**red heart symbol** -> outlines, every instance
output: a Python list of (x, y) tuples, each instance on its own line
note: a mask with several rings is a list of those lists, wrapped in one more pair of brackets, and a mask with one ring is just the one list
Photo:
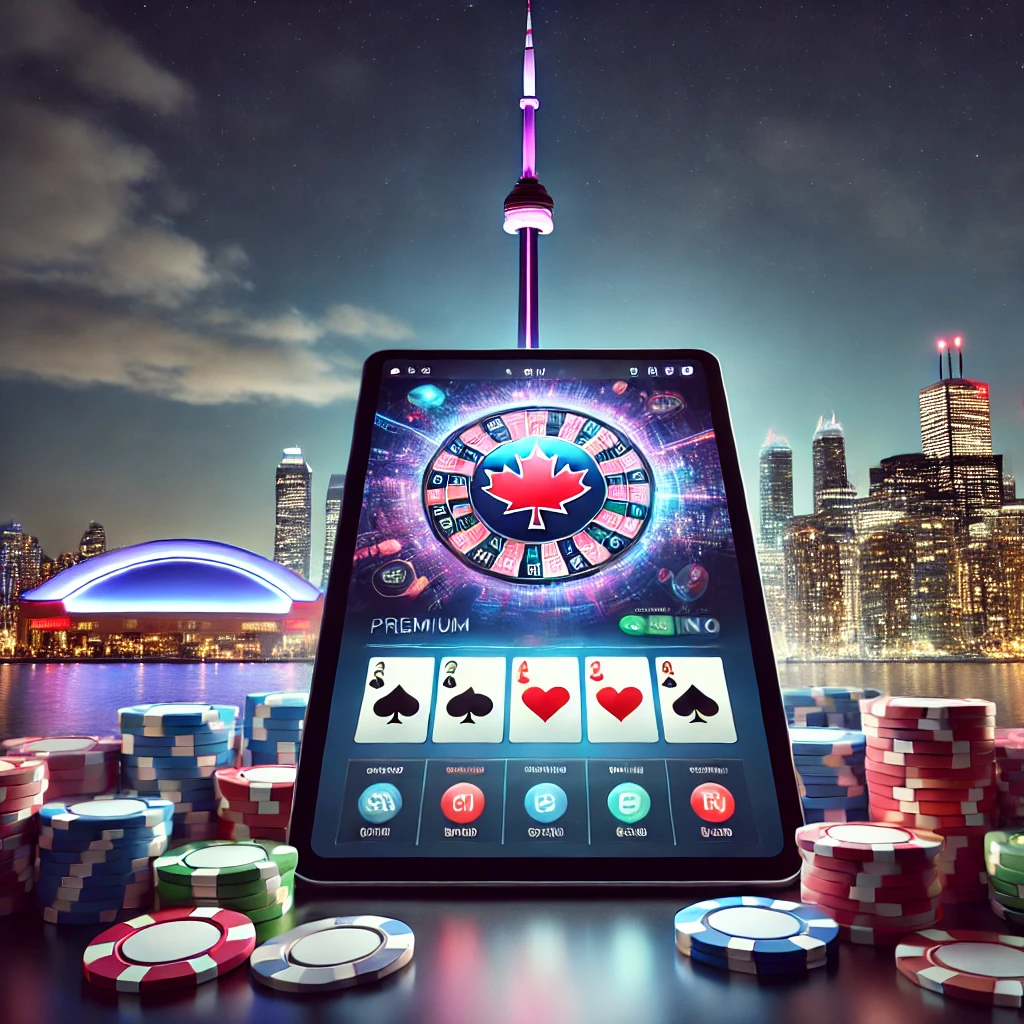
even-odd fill
[(603, 688), (596, 693), (596, 700), (601, 706), (621, 722), (640, 706), (643, 700), (643, 694), (637, 687), (628, 686), (617, 692), (613, 687), (608, 686)]
[(522, 692), (523, 703), (543, 721), (547, 722), (558, 710), (568, 703), (570, 697), (569, 693), (564, 687), (556, 686), (548, 690), (544, 690), (537, 686), (532, 686)]

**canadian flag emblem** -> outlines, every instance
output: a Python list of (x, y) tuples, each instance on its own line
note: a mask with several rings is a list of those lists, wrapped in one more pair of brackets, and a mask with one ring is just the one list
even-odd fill
[(507, 465), (499, 471), (486, 469), (489, 482), (482, 490), (506, 505), (504, 515), (527, 510), (531, 513), (529, 529), (544, 530), (546, 526), (542, 516), (543, 511), (567, 513), (566, 505), (590, 491), (591, 487), (583, 482), (588, 470), (574, 470), (565, 464), (556, 472), (557, 455), (546, 456), (536, 443), (530, 454), (524, 458), (516, 454), (517, 469)]

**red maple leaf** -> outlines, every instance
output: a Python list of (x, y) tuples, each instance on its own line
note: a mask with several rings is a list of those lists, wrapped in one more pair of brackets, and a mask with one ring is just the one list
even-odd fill
[(507, 505), (505, 514), (525, 510), (531, 510), (530, 529), (546, 529), (541, 514), (542, 510), (565, 513), (567, 503), (580, 497), (592, 488), (582, 481), (588, 469), (576, 471), (565, 465), (555, 473), (557, 456), (546, 456), (535, 442), (534, 450), (525, 459), (517, 454), (518, 471), (505, 465), (500, 472), (486, 470), (490, 481), (482, 490)]

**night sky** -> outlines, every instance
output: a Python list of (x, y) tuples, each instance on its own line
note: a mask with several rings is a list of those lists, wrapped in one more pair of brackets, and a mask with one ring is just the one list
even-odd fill
[[(515, 345), (518, 244), (501, 231), (501, 203), (519, 174), (524, 3), (514, 0), (455, 3), (12, 0), (0, 8), (0, 518), (15, 517), (54, 555), (75, 544), (91, 517), (104, 523), (113, 546), (169, 535), (220, 539), (271, 553), (275, 467), (284, 446), (301, 445), (314, 470), (313, 581), (318, 578), (327, 477), (346, 466), (359, 363), (379, 347), (501, 347)], [(885, 455), (920, 449), (916, 391), (935, 378), (934, 339), (962, 332), (967, 374), (992, 383), (994, 445), (1024, 477), (1024, 119), (1024, 48), (1019, 3), (840, 0), (834, 3), (669, 2), (657, 4), (536, 0), (539, 175), (555, 200), (555, 234), (540, 240), (540, 336), (545, 347), (706, 346), (722, 360), (747, 483), (756, 483), (757, 450), (770, 427), (789, 436), (795, 447), (797, 511), (810, 510), (810, 441), (818, 415), (835, 412), (846, 427), (852, 482), (865, 493), (869, 466)]]

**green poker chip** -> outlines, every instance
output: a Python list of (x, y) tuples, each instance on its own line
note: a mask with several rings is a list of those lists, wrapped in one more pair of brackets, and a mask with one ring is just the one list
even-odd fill
[(1024, 872), (1024, 832), (1020, 831), (1009, 833), (1002, 831), (992, 831), (985, 834), (984, 849), (986, 863), (991, 871), (994, 867), (1002, 867), (1013, 871)]
[(283, 843), (255, 840), (238, 841), (224, 840), (208, 840), (186, 844), (157, 859), (154, 864), (158, 878), (187, 889), (198, 887), (219, 889), (223, 886), (241, 885), (294, 871), (298, 863), (298, 851), (293, 847)]
[(275, 918), (259, 923), (255, 923), (257, 945), (260, 945), (295, 927), (297, 922), (294, 906), (289, 910), (285, 910), (281, 917)]
[(199, 884), (197, 879), (185, 879), (183, 885), (181, 879), (158, 875), (156, 881), (158, 891), (163, 891), (173, 898), (195, 897), (214, 900), (240, 898), (265, 893), (281, 885), (281, 873), (275, 873), (265, 877), (246, 882), (214, 885)]
[(293, 909), (294, 901), (293, 887), (283, 887), (284, 892), (279, 901), (269, 907), (247, 912), (247, 916), (255, 924), (263, 924), (281, 918)]
[(1000, 864), (988, 864), (988, 872), (990, 877), (999, 879), (1009, 884), (1016, 885), (1024, 885), (1024, 871), (1017, 870)]
[(169, 887), (158, 885), (157, 890), (162, 907), (192, 906), (215, 907), (233, 910), (246, 914), (272, 907), (279, 899), (279, 891), (283, 889), (294, 891), (294, 873), (290, 872), (280, 878), (279, 883), (272, 888), (248, 896), (228, 898), (218, 896), (210, 897), (197, 897), (186, 889), (176, 893), (169, 891)]

